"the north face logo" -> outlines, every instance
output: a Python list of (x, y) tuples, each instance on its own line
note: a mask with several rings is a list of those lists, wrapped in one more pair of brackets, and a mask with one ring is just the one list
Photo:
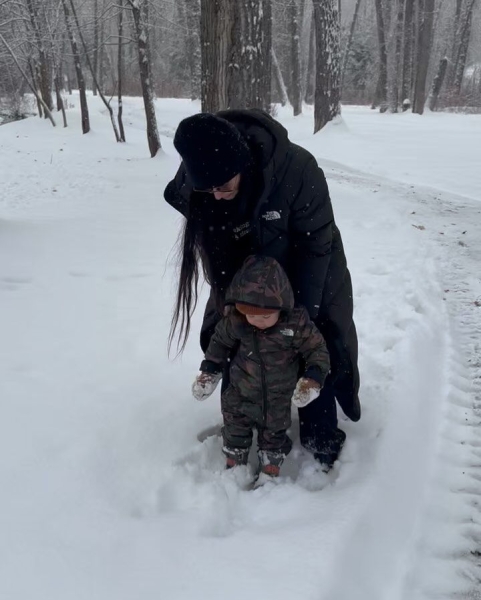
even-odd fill
[(263, 218), (268, 221), (277, 220), (281, 219), (281, 216), (279, 212), (277, 211), (268, 211), (262, 215), (261, 214), (261, 218)]
[(284, 329), (280, 331), (281, 334), (285, 336), (292, 337), (294, 336), (294, 331), (291, 329)]

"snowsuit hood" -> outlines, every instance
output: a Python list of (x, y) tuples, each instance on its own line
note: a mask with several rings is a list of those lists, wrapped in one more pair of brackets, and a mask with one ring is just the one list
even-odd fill
[(252, 255), (247, 258), (241, 268), (234, 277), (226, 295), (226, 304), (243, 304), (255, 307), (277, 310), (292, 310), (294, 306), (294, 296), (291, 284), (284, 270), (276, 260), (270, 257)]

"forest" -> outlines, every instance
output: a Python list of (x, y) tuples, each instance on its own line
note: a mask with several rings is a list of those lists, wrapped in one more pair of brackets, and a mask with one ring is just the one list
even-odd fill
[(55, 121), (54, 113), (61, 112), (66, 127), (70, 93), (78, 89), (82, 112), (82, 132), (89, 132), (88, 94), (99, 95), (110, 113), (116, 141), (125, 141), (122, 113), (122, 96), (142, 96), (144, 100), (149, 148), (153, 157), (161, 146), (153, 103), (155, 98), (182, 98), (201, 99), (203, 111), (214, 112), (225, 108), (257, 107), (275, 114), (277, 105), (291, 105), (294, 116), (302, 113), (304, 103), (314, 105), (314, 133), (339, 114), (342, 104), (370, 105), (373, 109), (394, 113), (410, 110), (421, 115), (425, 110), (479, 112), (481, 108), (481, 13), (479, 0), (0, 0), (0, 123), (35, 113)]

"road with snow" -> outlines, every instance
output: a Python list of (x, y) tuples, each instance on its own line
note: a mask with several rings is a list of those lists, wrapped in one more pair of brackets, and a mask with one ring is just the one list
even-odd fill
[[(55, 129), (35, 118), (0, 127), (0, 396), (3, 416), (0, 420), (0, 597), (10, 600), (120, 600), (165, 598), (181, 600), (260, 597), (264, 600), (424, 600), (435, 598), (481, 598), (481, 283), (479, 267), (481, 256), (481, 174), (469, 166), (481, 129), (481, 116), (429, 115), (421, 122), (413, 115), (380, 115), (361, 108), (346, 108), (344, 122), (312, 138), (309, 114), (297, 120), (280, 113), (293, 139), (311, 149), (326, 172), (353, 279), (360, 346), (363, 418), (357, 425), (340, 419), (349, 437), (340, 461), (328, 476), (321, 472), (313, 459), (299, 448), (294, 423), (294, 446), (279, 484), (246, 492), (249, 471), (224, 472), (218, 428), (220, 421), (218, 397), (198, 405), (190, 396), (190, 385), (201, 358), (194, 334), (182, 359), (168, 360), (166, 349), (175, 277), (174, 245), (181, 219), (162, 201), (162, 189), (179, 165), (170, 141), (178, 120), (199, 108), (186, 101), (157, 101), (158, 117), (166, 154), (148, 160), (139, 100), (126, 102), (128, 145), (115, 145), (102, 107), (93, 101), (93, 133), (81, 137), (74, 110), (70, 129)], [(418, 151), (429, 135), (436, 160)], [(462, 139), (458, 163), (448, 142)], [(193, 321), (197, 332), (201, 313)]]

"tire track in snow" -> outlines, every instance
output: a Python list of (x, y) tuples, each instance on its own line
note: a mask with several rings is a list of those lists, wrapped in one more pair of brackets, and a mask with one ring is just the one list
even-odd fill
[[(444, 367), (447, 375), (443, 397), (438, 398), (442, 405), (434, 467), (428, 475), (428, 493), (419, 508), (417, 524), (413, 523), (413, 539), (406, 545), (411, 554), (407, 561), (399, 556), (399, 548), (395, 548), (389, 564), (398, 563), (397, 580), (391, 574), (391, 584), (386, 586), (386, 572), (378, 576), (378, 589), (369, 577), (364, 578), (372, 585), (370, 589), (359, 588), (356, 578), (338, 587), (325, 597), (342, 600), (349, 597), (392, 598), (399, 600), (419, 600), (427, 598), (459, 598), (477, 600), (481, 597), (481, 427), (481, 308), (478, 296), (481, 292), (481, 281), (475, 278), (481, 258), (481, 225), (479, 221), (481, 206), (463, 198), (419, 186), (396, 184), (330, 163), (329, 179), (390, 192), (397, 203), (404, 194), (405, 208), (412, 208), (413, 221), (428, 230), (421, 229), (435, 253), (437, 268), (436, 276), (442, 284), (444, 292), (446, 323)], [(386, 568), (386, 560), (381, 556), (352, 553), (352, 563), (357, 557), (364, 572), (373, 566)], [(440, 369), (430, 374), (432, 383), (445, 374)], [(420, 385), (429, 375), (419, 371)]]

